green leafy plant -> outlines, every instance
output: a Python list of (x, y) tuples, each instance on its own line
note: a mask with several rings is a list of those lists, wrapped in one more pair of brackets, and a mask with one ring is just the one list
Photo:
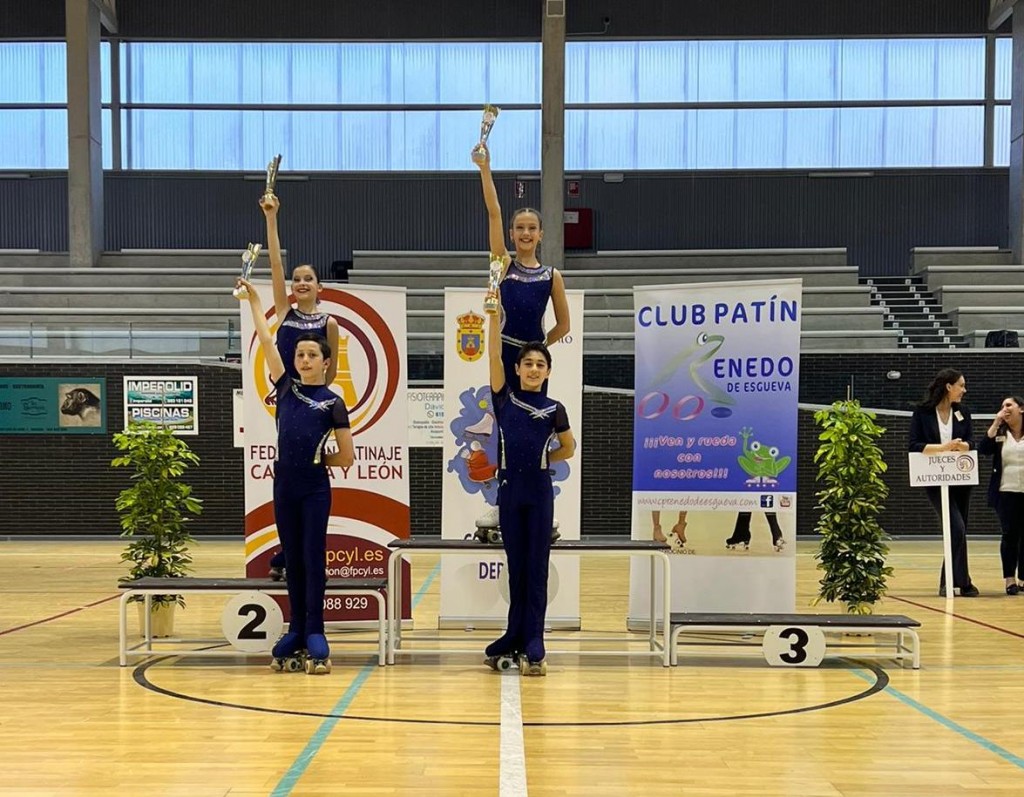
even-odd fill
[[(192, 495), (192, 488), (179, 480), (186, 468), (199, 462), (199, 458), (180, 437), (175, 436), (170, 430), (151, 422), (132, 422), (128, 429), (113, 436), (114, 446), (122, 453), (111, 461), (112, 467), (129, 467), (134, 469), (131, 485), (119, 493), (115, 506), (120, 514), (121, 536), (132, 540), (121, 555), (121, 560), (131, 564), (129, 573), (120, 580), (129, 581), (144, 577), (172, 578), (184, 576), (190, 569), (192, 558), (187, 546), (195, 541), (186, 528), (191, 516), (202, 512), (202, 501)], [(184, 608), (184, 598), (180, 595), (161, 595), (153, 597), (154, 604), (176, 603)]]
[(813, 459), (819, 468), (817, 480), (825, 486), (816, 493), (820, 515), (815, 531), (822, 535), (821, 547), (815, 555), (820, 570), (824, 571), (815, 605), (822, 600), (845, 602), (849, 613), (871, 614), (872, 605), (886, 593), (886, 578), (892, 575), (892, 568), (885, 564), (889, 538), (878, 519), (889, 490), (882, 478), (887, 469), (881, 450), (876, 442), (886, 430), (875, 423), (875, 415), (863, 409), (857, 400), (836, 401), (830, 408), (815, 412), (814, 420), (822, 430), (819, 436), (821, 443)]

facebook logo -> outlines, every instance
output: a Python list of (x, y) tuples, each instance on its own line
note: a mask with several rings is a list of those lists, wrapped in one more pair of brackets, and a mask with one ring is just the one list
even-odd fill
[(774, 505), (774, 496), (769, 494), (770, 495), (760, 495), (760, 504), (761, 508), (772, 508)]

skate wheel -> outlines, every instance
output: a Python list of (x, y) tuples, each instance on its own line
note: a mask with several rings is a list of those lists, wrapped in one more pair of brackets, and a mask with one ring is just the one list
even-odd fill
[(497, 544), (501, 543), (501, 536), (499, 531), (495, 529), (490, 529), (487, 533), (487, 541), (491, 544)]
[(293, 656), (286, 661), (286, 670), (293, 673), (300, 671), (303, 667), (303, 663), (301, 659)]
[(274, 658), (271, 662), (269, 666), (272, 671), (277, 672), (281, 672), (284, 668), (283, 662), (279, 659)]

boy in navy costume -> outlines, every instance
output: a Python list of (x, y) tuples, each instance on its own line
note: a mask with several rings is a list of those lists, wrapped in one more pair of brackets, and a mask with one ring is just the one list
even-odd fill
[[(293, 268), (291, 289), (296, 301), (295, 306), (291, 304), (284, 269), (278, 230), (279, 199), (274, 194), (264, 194), (259, 201), (266, 218), (267, 237), (276, 316), (279, 324), (276, 339), (276, 345), (288, 374), (294, 380), (300, 379), (294, 363), (297, 340), (304, 334), (315, 333), (326, 339), (334, 356), (330, 358), (326, 378), (327, 385), (333, 384), (337, 371), (337, 356), (339, 337), (339, 325), (333, 317), (317, 308), (318, 298), (323, 289), (313, 265), (300, 265)], [(283, 551), (273, 556), (270, 563), (271, 579), (280, 580), (284, 577), (286, 558)]]
[[(296, 671), (303, 663), (308, 674), (330, 673), (329, 649), (324, 633), (323, 609), (325, 586), (326, 536), (331, 503), (331, 486), (326, 466), (349, 467), (354, 463), (354, 448), (345, 401), (327, 387), (326, 376), (331, 364), (331, 350), (326, 339), (314, 333), (301, 334), (296, 341), (294, 365), (298, 378), (290, 376), (272, 338), (257, 291), (247, 281), (239, 279), (237, 285), (246, 289), (253, 318), (277, 397), (276, 417), (278, 434), (274, 484), (274, 510), (278, 533), (288, 563), (286, 579), (291, 615), (288, 631), (273, 648), (272, 670)], [(333, 433), (338, 450), (328, 455), (323, 448)]]
[[(546, 675), (543, 633), (547, 602), (547, 592), (554, 496), (549, 466), (552, 462), (569, 459), (576, 449), (564, 405), (546, 396), (542, 389), (551, 369), (550, 353), (542, 342), (527, 343), (520, 349), (515, 367), (517, 378), (514, 384), (508, 383), (502, 359), (499, 321), (492, 315), (489, 320), (488, 337), (490, 384), (499, 434), (499, 511), (503, 545), (507, 558), (510, 603), (506, 633), (486, 648), (486, 664), (500, 670), (502, 661), (519, 656), (521, 672), (527, 675)], [(559, 446), (549, 450), (555, 440)]]

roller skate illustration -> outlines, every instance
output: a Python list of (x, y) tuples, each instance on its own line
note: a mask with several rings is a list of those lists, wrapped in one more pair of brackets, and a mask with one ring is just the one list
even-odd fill
[(687, 524), (685, 512), (680, 512), (678, 521), (667, 535), (663, 532), (660, 522), (660, 512), (653, 512), (652, 516), (653, 520), (653, 539), (660, 542), (665, 542), (670, 545), (672, 554), (696, 554), (695, 550), (688, 546), (685, 531)]
[(307, 655), (306, 651), (302, 645), (302, 635), (295, 632), (288, 632), (281, 637), (272, 650), (272, 660), (269, 668), (276, 672), (286, 672), (293, 673), (303, 671)]
[(465, 434), (470, 435), (484, 437), (490, 437), (493, 433), (495, 421), (494, 416), (490, 413), (485, 413), (479, 421), (466, 427)]
[(329, 657), (330, 653), (328, 644), (323, 634), (312, 634), (307, 639), (307, 657), (305, 661), (305, 672), (309, 675), (317, 675), (331, 673), (332, 663)]
[(742, 547), (743, 550), (749, 550), (751, 539), (749, 524), (745, 531), (738, 529), (734, 529), (733, 535), (724, 542), (728, 550), (738, 550)]
[(481, 483), (491, 481), (496, 477), (497, 465), (490, 462), (481, 444), (477, 441), (471, 441), (468, 452), (464, 452), (467, 462), (468, 477), (470, 481)]

